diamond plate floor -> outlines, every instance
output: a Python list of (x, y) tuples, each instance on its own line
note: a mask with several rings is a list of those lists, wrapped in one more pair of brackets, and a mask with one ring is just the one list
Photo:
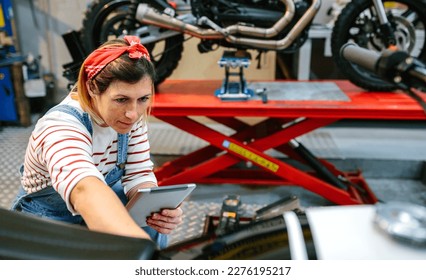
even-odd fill
[[(386, 201), (395, 200), (406, 201), (426, 205), (426, 188), (424, 184), (424, 159), (426, 159), (426, 130), (420, 129), (367, 128), (369, 127), (353, 128), (340, 127), (320, 129), (298, 138), (311, 152), (322, 158), (340, 160), (343, 166), (351, 165), (359, 167), (371, 188), (379, 198)], [(200, 185), (182, 206), (184, 211), (184, 222), (170, 237), (170, 245), (201, 234), (206, 215), (219, 215), (223, 199), (226, 194), (237, 194), (241, 196), (242, 203), (242, 216), (251, 217), (257, 209), (273, 202), (286, 195), (294, 195), (298, 197), (302, 207), (320, 206), (329, 205), (328, 201), (317, 195), (298, 187), (261, 187), (224, 184), (225, 185)], [(27, 142), (33, 127), (7, 127), (0, 129), (0, 208), (9, 208), (12, 201), (20, 185), (18, 169), (23, 159)], [(177, 129), (167, 124), (154, 120), (150, 125), (150, 140), (153, 159), (156, 164), (161, 164), (164, 156), (171, 158), (187, 153), (209, 144), (204, 141)], [(213, 124), (209, 124), (215, 129), (229, 135), (234, 131)], [(273, 156), (283, 156), (274, 150), (266, 151)]]
[(33, 128), (32, 126), (26, 128), (18, 127), (4, 127), (0, 132), (0, 157), (1, 161), (0, 168), (0, 207), (5, 208), (9, 208), (10, 205), (17, 192), (20, 185), (20, 181), (19, 168), (23, 161), (24, 156), (27, 143)]

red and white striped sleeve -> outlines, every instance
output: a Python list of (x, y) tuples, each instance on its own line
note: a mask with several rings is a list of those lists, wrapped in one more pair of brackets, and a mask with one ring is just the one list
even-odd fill
[(88, 176), (94, 176), (104, 181), (102, 174), (98, 171), (93, 161), (92, 137), (83, 124), (73, 116), (59, 111), (55, 111), (50, 113), (41, 119), (37, 124), (31, 136), (26, 155), (24, 168), (23, 185), (30, 186), (38, 185), (34, 178), (49, 177), (50, 182), (46, 181), (47, 185), (51, 185), (59, 193), (66, 203), (69, 210), (74, 214), (78, 214), (70, 203), (69, 198), (71, 191), (80, 180)]

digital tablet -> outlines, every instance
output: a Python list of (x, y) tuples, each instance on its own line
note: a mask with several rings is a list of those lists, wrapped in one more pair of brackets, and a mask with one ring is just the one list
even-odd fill
[(139, 189), (138, 191), (127, 204), (126, 207), (132, 217), (139, 226), (147, 226), (146, 219), (154, 213), (166, 208), (171, 209), (178, 207), (189, 194), (195, 189), (196, 185), (194, 184), (177, 184), (179, 185), (174, 185), (155, 187), (151, 188)]

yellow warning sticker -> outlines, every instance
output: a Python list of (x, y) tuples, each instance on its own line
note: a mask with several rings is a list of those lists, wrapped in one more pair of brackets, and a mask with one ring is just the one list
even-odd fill
[(248, 150), (243, 147), (229, 141), (225, 140), (222, 145), (231, 151), (242, 156), (243, 157), (254, 163), (272, 171), (276, 173), (280, 166), (276, 164), (252, 152)]
[(0, 26), (1, 28), (5, 27), (5, 21), (3, 12), (3, 8), (1, 4), (0, 5)]

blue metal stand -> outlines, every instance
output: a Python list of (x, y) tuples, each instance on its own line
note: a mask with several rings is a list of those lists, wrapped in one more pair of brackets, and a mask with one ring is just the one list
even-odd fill
[[(243, 72), (243, 68), (247, 68), (250, 64), (251, 55), (247, 52), (236, 51), (225, 51), (221, 59), (218, 63), (221, 67), (225, 67), (225, 79), (223, 80), (222, 87), (215, 91), (215, 95), (222, 100), (228, 100), (232, 101), (237, 100), (239, 101), (244, 100), (248, 100), (254, 96), (254, 91), (248, 88), (244, 76)], [(238, 76), (240, 81), (230, 81), (230, 76)], [(235, 68), (239, 68), (239, 72), (231, 72), (230, 68), (236, 69)]]

